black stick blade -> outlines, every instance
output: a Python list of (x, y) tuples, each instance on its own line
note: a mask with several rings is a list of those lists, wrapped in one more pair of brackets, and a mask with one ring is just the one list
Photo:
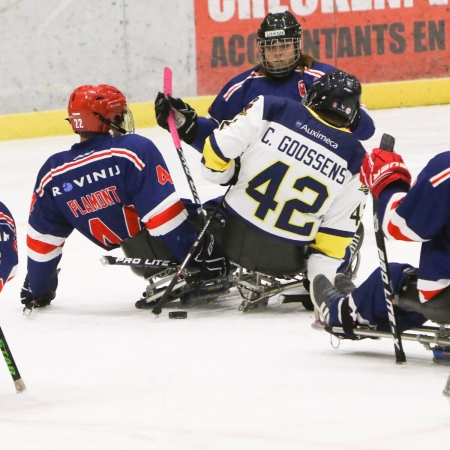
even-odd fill
[(381, 139), (379, 148), (383, 150), (392, 152), (394, 148), (395, 142), (395, 138), (392, 136), (386, 133), (384, 133)]

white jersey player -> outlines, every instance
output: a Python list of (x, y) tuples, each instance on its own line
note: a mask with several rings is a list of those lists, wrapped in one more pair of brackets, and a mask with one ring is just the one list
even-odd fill
[(359, 172), (365, 151), (358, 139), (345, 128), (359, 112), (361, 91), (361, 85), (355, 77), (339, 70), (324, 75), (312, 85), (304, 105), (289, 99), (270, 96), (259, 96), (241, 113), (232, 121), (226, 122), (207, 139), (203, 151), (203, 175), (211, 182), (223, 184), (235, 184), (226, 197), (225, 201), (230, 213), (239, 216), (251, 225), (266, 233), (298, 246), (307, 246), (310, 254), (308, 265), (308, 278), (312, 279), (316, 273), (326, 273), (332, 279), (342, 263), (347, 248), (360, 222), (368, 191), (359, 180)]

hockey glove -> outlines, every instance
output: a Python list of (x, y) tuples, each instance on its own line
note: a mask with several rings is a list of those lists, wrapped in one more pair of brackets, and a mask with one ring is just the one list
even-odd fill
[(234, 173), (231, 179), (225, 183), (221, 183), (221, 186), (225, 186), (234, 185), (237, 183), (241, 165), (240, 161), (240, 157), (237, 157), (234, 161), (235, 164), (234, 169)]
[(22, 287), (20, 295), (21, 299), (21, 303), (24, 304), (27, 309), (37, 308), (44, 307), (50, 305), (51, 301), (56, 297), (56, 291), (52, 290), (40, 296), (34, 297), (29, 285), (28, 278), (28, 274), (24, 281), (23, 287)]
[(163, 93), (159, 92), (155, 100), (155, 111), (157, 124), (169, 132), (168, 119), (171, 108), (174, 112), (175, 122), (179, 137), (188, 144), (191, 144), (195, 139), (197, 131), (197, 112), (189, 105), (179, 98), (175, 98), (168, 95), (166, 99)]
[(185, 280), (190, 284), (198, 284), (224, 277), (229, 274), (230, 265), (226, 255), (217, 243), (213, 235), (207, 231), (206, 231), (201, 240), (197, 250), (193, 255), (190, 264), (186, 270), (188, 274)]
[(360, 176), (360, 181), (364, 184), (368, 186), (372, 194), (378, 199), (381, 192), (386, 186), (394, 182), (401, 181), (409, 189), (411, 181), (411, 176), (403, 161), (402, 157), (398, 154), (394, 152), (389, 152), (376, 148), (370, 154), (366, 154), (361, 167)]

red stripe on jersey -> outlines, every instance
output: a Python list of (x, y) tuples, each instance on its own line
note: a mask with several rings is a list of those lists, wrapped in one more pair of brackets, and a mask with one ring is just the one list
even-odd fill
[(0, 293), (3, 289), (4, 284), (3, 279), (0, 279)]
[(434, 186), (438, 184), (444, 179), (449, 177), (450, 175), (450, 170), (448, 169), (435, 176), (430, 179), (432, 185)]
[(162, 212), (154, 216), (146, 222), (146, 229), (154, 229), (169, 222), (183, 211), (185, 210), (183, 203), (180, 200), (175, 203)]
[[(413, 240), (404, 235), (398, 226), (392, 223), (392, 221), (389, 221), (387, 225), (387, 230), (389, 234), (397, 240), (409, 241), (413, 241)], [(391, 203), (390, 209), (391, 211), (396, 209), (399, 204), (403, 201), (404, 197), (403, 197)]]
[(427, 291), (419, 290), (423, 297), (426, 301), (430, 300), (436, 295), (443, 291), (445, 288), (441, 289), (440, 289), (432, 291)]
[(262, 77), (262, 76), (255, 72), (251, 72), (251, 74), (244, 80), (230, 87), (228, 91), (223, 95), (223, 98), (227, 101), (232, 94), (244, 84), (247, 79), (251, 79), (257, 77)]
[(10, 226), (14, 228), (14, 222), (11, 217), (8, 216), (3, 213), (0, 213), (0, 219), (4, 219)]
[(389, 222), (387, 228), (388, 234), (395, 238), (395, 240), (411, 241), (413, 240), (409, 238), (402, 233), (399, 227), (395, 225), (391, 222)]
[(124, 156), (129, 159), (133, 161), (137, 167), (141, 170), (145, 167), (145, 164), (138, 158), (136, 154), (128, 150), (124, 149), (112, 148), (112, 154), (115, 155), (119, 155)]
[(59, 247), (62, 247), (63, 245), (58, 246), (51, 244), (47, 243), (34, 239), (28, 235), (27, 236), (27, 244), (28, 248), (29, 248), (37, 253), (43, 254), (47, 254)]

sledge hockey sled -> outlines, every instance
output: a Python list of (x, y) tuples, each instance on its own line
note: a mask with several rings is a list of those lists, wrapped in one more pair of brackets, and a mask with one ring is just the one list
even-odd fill
[[(401, 295), (397, 300), (398, 306), (405, 310), (417, 312), (425, 316), (428, 320), (427, 324), (417, 328), (410, 329), (401, 333), (401, 340), (415, 341), (420, 343), (428, 350), (433, 352), (433, 361), (436, 363), (450, 365), (450, 290), (446, 289), (432, 299), (421, 304), (417, 290), (410, 289), (405, 295)], [(360, 326), (353, 330), (353, 332), (357, 339), (372, 338), (385, 338), (392, 339), (392, 333), (370, 329), (370, 328)], [(348, 339), (342, 327), (329, 327), (325, 326), (324, 329), (339, 339)]]
[[(295, 246), (277, 238), (269, 236), (236, 216), (230, 215), (224, 225), (218, 222), (212, 223), (211, 231), (226, 253), (231, 265), (230, 275), (195, 287), (185, 281), (186, 273), (181, 274), (171, 294), (169, 302), (178, 301), (185, 304), (199, 301), (209, 301), (221, 298), (229, 294), (232, 287), (237, 290), (242, 299), (239, 310), (245, 312), (268, 304), (270, 298), (278, 294), (301, 288), (305, 279), (306, 263), (306, 247)], [(118, 258), (107, 256), (102, 258), (103, 264), (113, 264), (128, 265), (134, 273), (146, 279), (148, 284), (141, 300), (135, 303), (138, 309), (152, 308), (162, 296), (167, 285), (176, 273), (178, 266), (173, 263), (175, 259), (171, 251), (160, 241), (150, 236), (147, 230), (142, 230), (136, 236), (120, 244), (126, 258)], [(304, 307), (309, 309), (309, 296), (305, 294)]]

